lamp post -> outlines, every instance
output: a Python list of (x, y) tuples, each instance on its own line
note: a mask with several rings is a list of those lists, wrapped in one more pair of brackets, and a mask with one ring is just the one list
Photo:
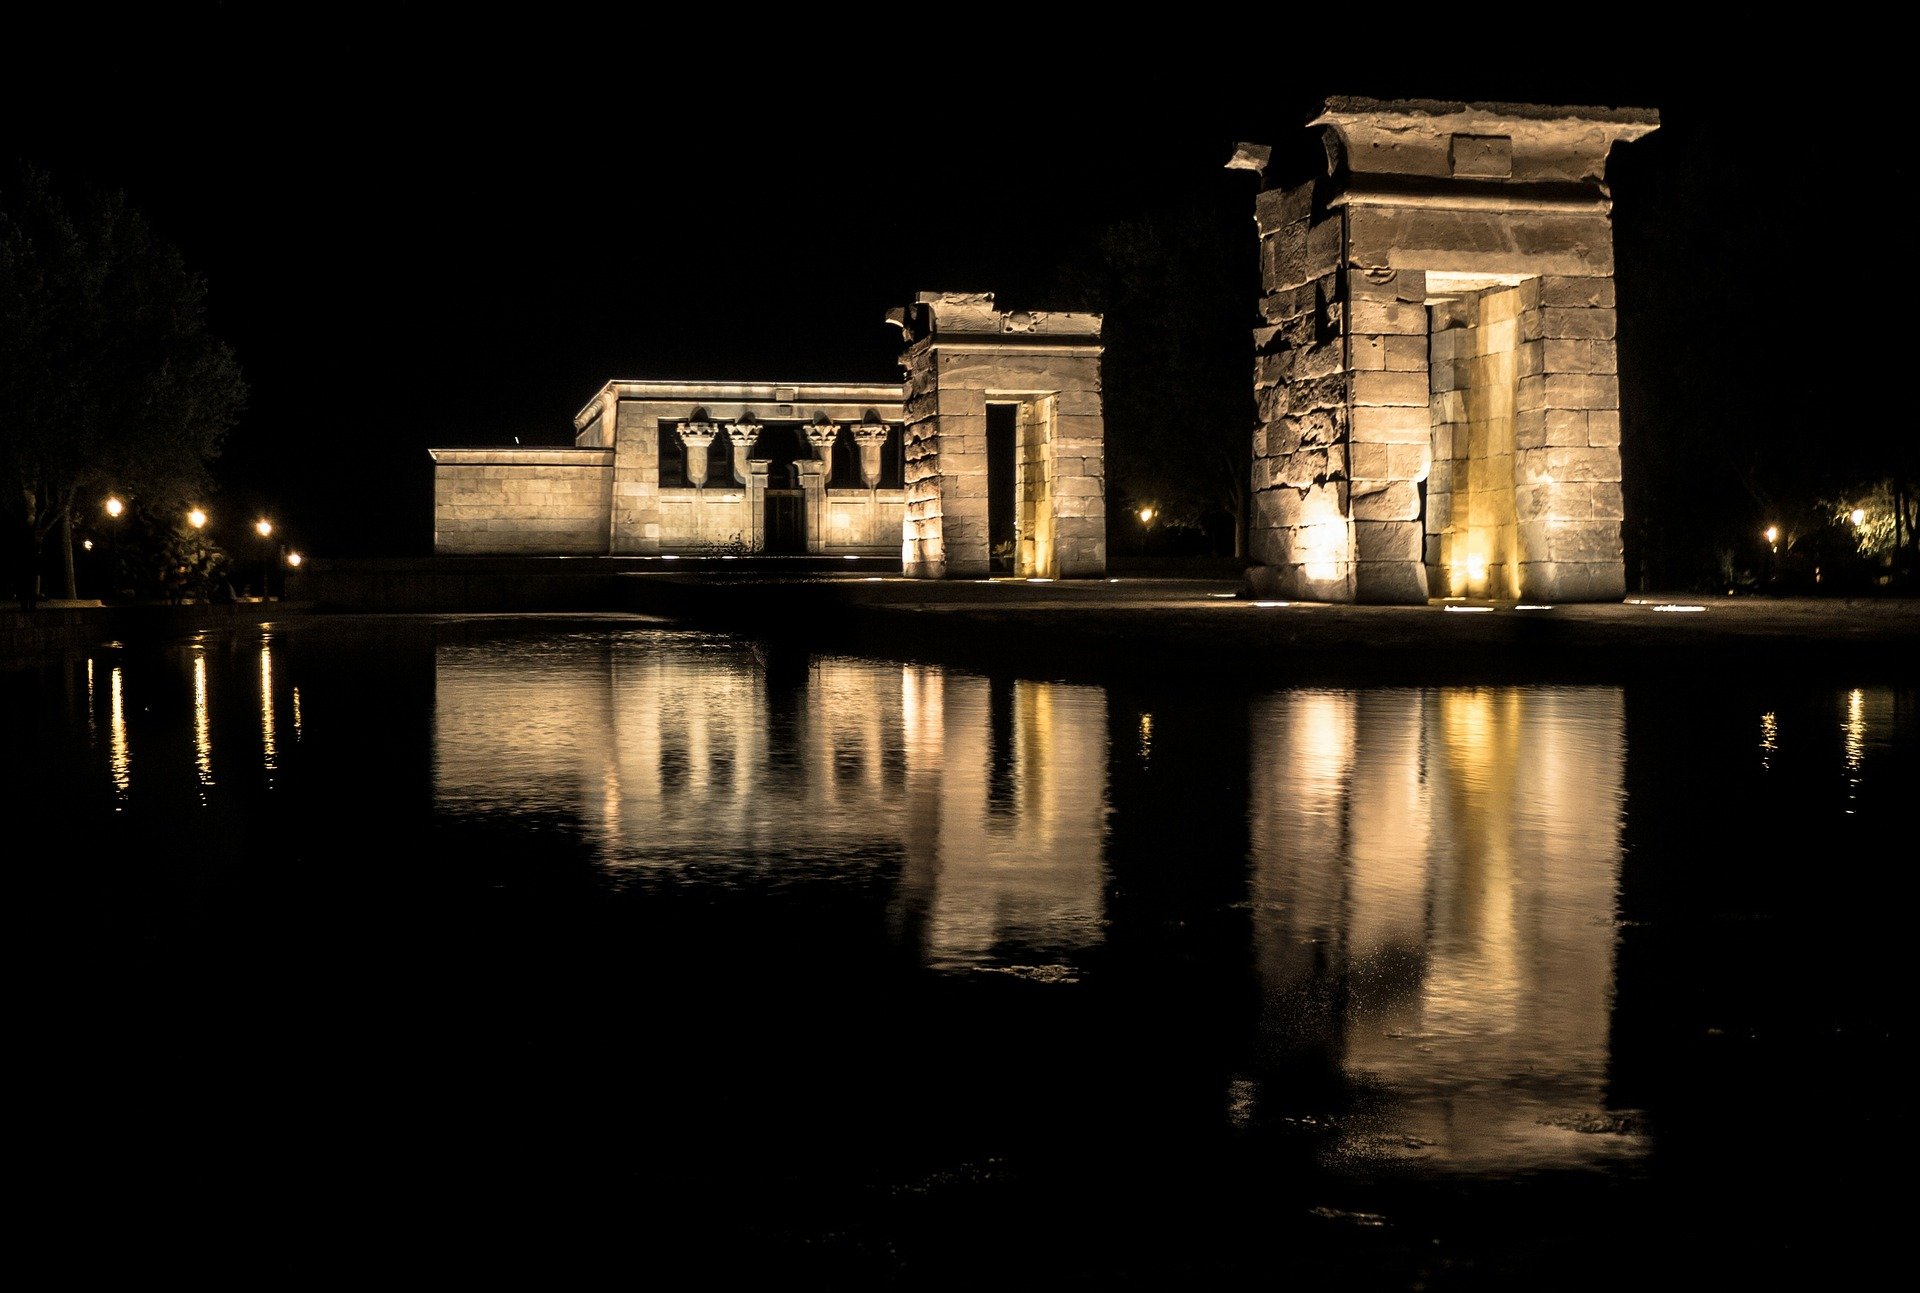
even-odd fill
[(1769, 563), (1768, 584), (1771, 589), (1777, 579), (1777, 561), (1779, 530), (1777, 526), (1769, 525), (1764, 532), (1764, 536), (1770, 548)]
[(115, 495), (110, 495), (104, 500), (103, 509), (108, 517), (107, 532), (108, 539), (107, 552), (108, 588), (109, 596), (117, 596), (120, 590), (120, 575), (118, 567), (117, 544), (121, 518), (125, 510), (125, 503)]
[(256, 521), (254, 528), (262, 541), (262, 586), (260, 592), (260, 601), (265, 602), (271, 600), (272, 547), (269, 540), (274, 531), (274, 525), (264, 517)]

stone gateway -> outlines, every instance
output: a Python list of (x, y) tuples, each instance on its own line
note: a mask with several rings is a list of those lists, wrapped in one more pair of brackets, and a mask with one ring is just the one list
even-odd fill
[[(1325, 127), (1326, 175), (1294, 188), (1269, 188), (1257, 197), (1264, 325), (1255, 332), (1255, 389), (1259, 410), (1252, 465), (1251, 580), (1257, 593), (1331, 602), (1423, 603), (1432, 598), (1616, 601), (1624, 595), (1619, 390), (1609, 193), (1603, 177), (1609, 150), (1657, 128), (1651, 110), (1333, 99), (1311, 124)], [(1264, 170), (1265, 149), (1244, 144), (1228, 166)]]

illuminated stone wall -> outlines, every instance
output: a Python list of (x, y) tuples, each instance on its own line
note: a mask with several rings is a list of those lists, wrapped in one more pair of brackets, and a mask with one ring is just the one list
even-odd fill
[(1264, 289), (1254, 379), (1261, 420), (1253, 448), (1252, 581), (1257, 592), (1332, 601), (1421, 602), (1434, 595), (1610, 601), (1622, 595), (1618, 385), (1614, 333), (1610, 201), (1604, 180), (1608, 150), (1657, 128), (1657, 115), (1645, 110), (1334, 99), (1312, 124), (1326, 127), (1327, 175), (1307, 184), (1265, 190), (1255, 202)]
[(1097, 577), (1105, 573), (1104, 447), (1100, 379), (1099, 315), (997, 310), (990, 294), (920, 293), (914, 305), (889, 314), (904, 339), (907, 490), (902, 555), (904, 572), (919, 577), (985, 577), (990, 571), (987, 405), (1016, 404), (1015, 571), (1035, 578)]
[[(430, 449), (435, 465), (435, 553), (482, 555), (663, 555), (755, 552), (765, 547), (767, 471), (751, 457), (756, 435), (768, 423), (822, 430), (818, 438), (794, 432), (804, 452), (798, 473), (804, 485), (803, 548), (807, 553), (890, 556), (898, 553), (907, 492), (896, 486), (880, 487), (881, 447), (902, 421), (901, 389), (890, 385), (610, 382), (574, 417), (575, 445), (569, 448)], [(840, 437), (850, 438), (858, 471), (830, 482), (823, 457)], [(662, 483), (662, 425), (681, 429), (673, 481)], [(728, 467), (709, 471), (705, 446), (718, 442)]]
[(612, 454), (598, 449), (440, 449), (430, 450), (434, 463), (434, 550), (439, 553), (557, 555), (590, 554), (604, 552), (609, 516), (608, 483)]

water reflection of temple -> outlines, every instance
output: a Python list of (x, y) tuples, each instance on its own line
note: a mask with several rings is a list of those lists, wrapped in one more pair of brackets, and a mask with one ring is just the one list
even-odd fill
[(1356, 1144), (1463, 1165), (1546, 1163), (1631, 1151), (1632, 1137), (1582, 1134), (1606, 1123), (1605, 1106), (1624, 763), (1622, 698), (1617, 690), (1303, 692), (1265, 700), (1253, 720), (1253, 896), (1255, 953), (1264, 992), (1260, 1057), (1274, 1102), (1327, 1081), (1349, 1084), (1375, 1119), (1356, 1122)]
[(1074, 953), (1100, 941), (1106, 726), (1104, 700), (1098, 689), (948, 675), (939, 670), (830, 657), (785, 658), (739, 644), (645, 634), (574, 642), (558, 660), (552, 645), (446, 643), (438, 649), (434, 761), (438, 799), (450, 810), (553, 810), (579, 814), (607, 867), (672, 875), (694, 864), (742, 875), (808, 868), (897, 868), (897, 922), (931, 964), (1070, 972)]

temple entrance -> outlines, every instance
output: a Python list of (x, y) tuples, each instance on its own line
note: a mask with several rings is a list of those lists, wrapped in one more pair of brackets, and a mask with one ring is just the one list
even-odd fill
[(807, 552), (805, 521), (805, 491), (801, 489), (780, 489), (770, 488), (765, 491), (764, 533), (765, 537), (763, 552), (776, 555), (801, 555)]
[(989, 570), (994, 574), (1014, 573), (1017, 536), (1016, 479), (1018, 405), (987, 403), (986, 408), (986, 426)]

